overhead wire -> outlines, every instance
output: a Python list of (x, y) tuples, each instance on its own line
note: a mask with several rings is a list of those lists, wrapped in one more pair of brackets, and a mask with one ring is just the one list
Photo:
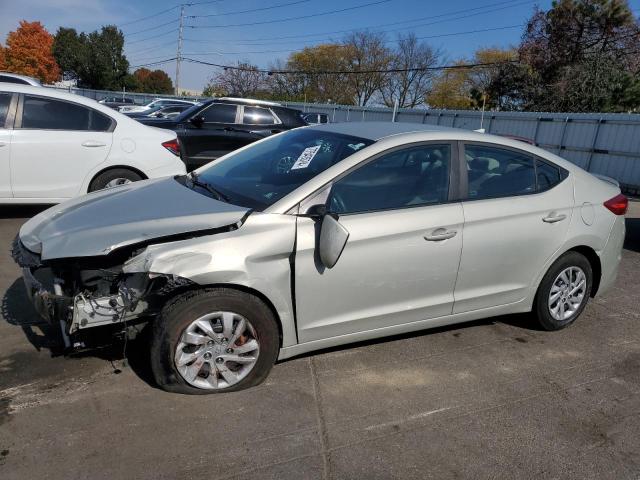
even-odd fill
[(226, 12), (213, 14), (195, 15), (190, 15), (186, 18), (200, 18), (217, 17), (248, 13), (254, 13), (259, 11), (263, 11), (275, 9), (305, 3), (312, 1), (313, 0), (296, 0), (296, 1), (280, 4), (270, 6), (238, 11)]
[(329, 15), (368, 7), (375, 6), (392, 1), (393, 0), (378, 0), (376, 1), (345, 8), (310, 14), (300, 16), (254, 22), (220, 25), (187, 25), (186, 28), (198, 29), (213, 28), (227, 28), (247, 26), (252, 26), (277, 23), (281, 23), (296, 20)]
[[(271, 40), (293, 39), (331, 35), (369, 29), (374, 29), (403, 24), (423, 21), (424, 20), (431, 20), (454, 15), (464, 14), (470, 14), (464, 16), (445, 20), (448, 21), (488, 13), (526, 4), (532, 4), (538, 0), (527, 0), (519, 2), (515, 2), (507, 0), (472, 8), (447, 12), (441, 14), (422, 17), (374, 25), (362, 26), (357, 28), (309, 34), (269, 37), (264, 37), (245, 39), (229, 39), (228, 41), (238, 42), (243, 41), (259, 42)], [(213, 40), (207, 40), (185, 39), (194, 42), (205, 43), (209, 43)], [(501, 8), (491, 8), (499, 6)], [(477, 12), (472, 14), (468, 12)], [(428, 25), (434, 24), (430, 22)], [(490, 8), (489, 10), (484, 9)], [(476, 11), (481, 10), (481, 12)]]
[(383, 69), (355, 70), (328, 70), (322, 71), (300, 70), (281, 70), (265, 69), (245, 67), (238, 65), (226, 65), (189, 58), (182, 58), (186, 61), (221, 68), (225, 70), (250, 71), (260, 73), (264, 73), (269, 75), (280, 74), (288, 75), (295, 74), (318, 75), (334, 75), (357, 74), (390, 73), (396, 73), (418, 71), (431, 71), (475, 68), (502, 65), (506, 63), (519, 63), (515, 60), (508, 60), (501, 62), (473, 63), (474, 64), (460, 64), (436, 66), (403, 68)]

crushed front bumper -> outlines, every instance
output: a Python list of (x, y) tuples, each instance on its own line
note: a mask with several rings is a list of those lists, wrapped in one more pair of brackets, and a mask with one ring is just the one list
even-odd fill
[(61, 320), (66, 321), (69, 317), (73, 303), (73, 298), (62, 295), (58, 295), (45, 289), (41, 282), (35, 277), (30, 268), (23, 266), (22, 273), (27, 295), (29, 299), (32, 303), (37, 313), (45, 320), (49, 323), (54, 324)]

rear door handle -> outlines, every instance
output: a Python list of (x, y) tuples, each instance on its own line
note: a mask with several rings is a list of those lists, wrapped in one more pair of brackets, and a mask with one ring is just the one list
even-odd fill
[(97, 141), (86, 141), (82, 143), (83, 148), (84, 147), (93, 148), (98, 147), (102, 147), (106, 146), (106, 143)]
[(559, 215), (554, 212), (552, 212), (547, 216), (542, 218), (542, 221), (546, 223), (554, 223), (559, 222), (566, 219), (566, 215), (565, 214), (561, 214)]
[(444, 228), (439, 228), (435, 230), (430, 234), (424, 236), (424, 239), (428, 241), (441, 241), (449, 239), (454, 237), (458, 232), (454, 230), (447, 230)]

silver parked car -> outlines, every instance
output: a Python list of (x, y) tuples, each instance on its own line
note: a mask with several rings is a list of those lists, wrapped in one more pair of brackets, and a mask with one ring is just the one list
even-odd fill
[(581, 314), (588, 300), (613, 285), (620, 259), (627, 201), (618, 188), (537, 147), (511, 139), (460, 130), (401, 123), (343, 123), (301, 128), (275, 135), (231, 153), (189, 175), (138, 182), (87, 195), (44, 211), (22, 226), (12, 253), (23, 269), (26, 287), (38, 311), (51, 322), (60, 322), (70, 348), (86, 345), (87, 331), (135, 331), (146, 323), (151, 329), (150, 355), (153, 372), (159, 385), (174, 392), (201, 393), (237, 390), (261, 383), (275, 361), (325, 347), (499, 315), (532, 311), (544, 329), (555, 330), (568, 326)]

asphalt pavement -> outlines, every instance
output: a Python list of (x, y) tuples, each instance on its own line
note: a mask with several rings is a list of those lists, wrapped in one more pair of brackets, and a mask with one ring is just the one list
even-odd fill
[(374, 479), (522, 478), (640, 479), (640, 203), (632, 204), (627, 220), (627, 237), (618, 282), (609, 293), (590, 303), (579, 320), (567, 330), (551, 333), (538, 330), (528, 315), (506, 316), (320, 352), (278, 363), (262, 386), (236, 393), (204, 396), (188, 396), (165, 393), (152, 385), (142, 343), (127, 345), (127, 366), (121, 358), (120, 346), (72, 358), (61, 357), (59, 333), (41, 324), (25, 296), (19, 270), (9, 257), (9, 245), (19, 226), (39, 208), (0, 208), (0, 479), (45, 479)]

